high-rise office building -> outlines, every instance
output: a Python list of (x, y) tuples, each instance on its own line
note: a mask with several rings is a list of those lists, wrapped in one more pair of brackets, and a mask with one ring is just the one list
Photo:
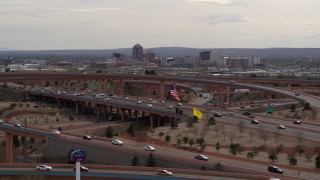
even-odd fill
[(143, 47), (139, 44), (137, 44), (133, 46), (132, 53), (132, 58), (137, 60), (139, 61), (143, 61), (144, 56), (143, 51)]
[(153, 63), (155, 62), (155, 53), (154, 53), (150, 50), (148, 50), (145, 54), (145, 56), (146, 62)]

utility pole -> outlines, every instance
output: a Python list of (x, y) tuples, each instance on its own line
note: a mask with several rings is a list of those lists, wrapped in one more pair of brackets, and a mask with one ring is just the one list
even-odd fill
[(27, 151), (27, 85), (26, 87), (27, 82), (25, 82), (24, 85), (24, 93), (25, 91), (24, 96), (24, 121), (25, 133), (24, 146), (25, 162), (29, 161), (28, 160)]

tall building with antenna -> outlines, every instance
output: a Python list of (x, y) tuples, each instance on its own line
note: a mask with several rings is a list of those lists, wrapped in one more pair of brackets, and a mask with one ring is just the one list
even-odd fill
[(132, 59), (135, 59), (142, 62), (144, 57), (143, 51), (143, 47), (139, 44), (137, 44), (133, 46), (132, 53)]

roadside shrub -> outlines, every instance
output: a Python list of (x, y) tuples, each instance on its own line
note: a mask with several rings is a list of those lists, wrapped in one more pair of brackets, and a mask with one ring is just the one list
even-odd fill
[(247, 158), (249, 158), (253, 159), (254, 157), (254, 153), (252, 152), (247, 152)]

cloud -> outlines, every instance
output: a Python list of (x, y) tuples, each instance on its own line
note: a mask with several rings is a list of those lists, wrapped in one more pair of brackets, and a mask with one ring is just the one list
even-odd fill
[(208, 18), (212, 25), (214, 25), (224, 23), (233, 23), (246, 22), (250, 21), (246, 15), (229, 14), (225, 14), (227, 15), (216, 15), (208, 17)]
[(233, 2), (233, 0), (188, 0), (189, 2), (194, 3), (209, 4), (218, 4), (222, 5), (229, 4)]
[(319, 22), (311, 21), (304, 23), (305, 25), (310, 26), (319, 26), (320, 24)]

